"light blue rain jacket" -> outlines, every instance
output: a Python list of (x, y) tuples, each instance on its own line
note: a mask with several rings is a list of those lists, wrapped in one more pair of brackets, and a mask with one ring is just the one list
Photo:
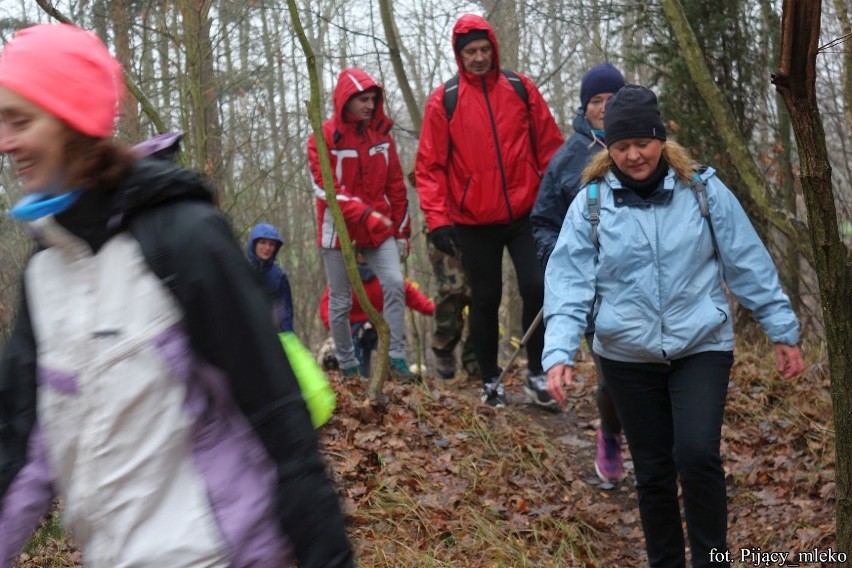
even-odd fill
[[(625, 362), (666, 362), (704, 351), (733, 351), (734, 337), (730, 309), (722, 285), (707, 220), (703, 218), (692, 190), (669, 169), (662, 186), (646, 201), (621, 185), (611, 172), (598, 184), (601, 206), (598, 230), (599, 250), (593, 245), (585, 187), (571, 204), (546, 270), (544, 310), (546, 329), (542, 362), (545, 370), (560, 362), (571, 366), (583, 334), (588, 313), (594, 309), (596, 329), (593, 350), (602, 357)], [(774, 343), (797, 344), (800, 327), (787, 295), (782, 291), (774, 264), (737, 199), (717, 177), (711, 167), (700, 174), (706, 180), (710, 212), (728, 288), (740, 304), (749, 309)]]

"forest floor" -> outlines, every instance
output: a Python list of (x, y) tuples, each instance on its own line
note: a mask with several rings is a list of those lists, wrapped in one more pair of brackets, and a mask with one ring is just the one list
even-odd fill
[[(628, 448), (623, 451), (628, 477), (614, 485), (599, 481), (593, 468), (597, 414), (594, 402), (595, 374), (589, 363), (579, 363), (568, 405), (558, 414), (530, 406), (524, 401), (522, 371), (514, 368), (506, 380), (508, 408), (494, 409), (479, 403), (479, 384), (462, 377), (447, 381), (427, 377), (425, 385), (384, 384), (388, 402), (380, 409), (365, 400), (363, 381), (342, 382), (335, 372), (330, 375), (339, 400), (336, 412), (321, 432), (322, 445), (346, 511), (351, 539), (361, 567), (635, 567), (647, 565)], [(729, 392), (723, 443), (729, 498), (729, 552), (734, 566), (827, 566), (827, 562), (811, 562), (797, 553), (836, 553), (834, 526), (834, 447), (828, 379), (824, 361), (814, 361), (802, 378), (789, 382), (779, 380), (770, 357), (738, 353)], [(80, 553), (67, 540), (41, 535), (16, 564), (16, 568), (80, 566)], [(785, 564), (769, 553), (791, 553)], [(769, 354), (770, 344), (760, 347)]]

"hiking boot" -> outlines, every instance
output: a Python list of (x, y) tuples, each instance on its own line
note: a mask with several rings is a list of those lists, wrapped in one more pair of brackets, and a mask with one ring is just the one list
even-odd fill
[(490, 406), (497, 408), (502, 408), (507, 406), (507, 400), (505, 396), (504, 386), (501, 384), (485, 383), (483, 387), (481, 399), (482, 402)]
[(363, 371), (359, 365), (343, 368), (340, 370), (342, 378), (349, 379), (363, 377), (364, 375)]
[(607, 435), (600, 428), (597, 432), (597, 445), (595, 463), (595, 469), (598, 476), (602, 481), (609, 482), (616, 482), (622, 479), (624, 471), (621, 453), (621, 448), (622, 444), (620, 435)]
[(456, 364), (454, 356), (452, 354), (440, 355), (436, 354), (436, 371), (440, 378), (445, 379), (450, 379), (454, 378), (456, 371)]
[(547, 391), (547, 377), (543, 374), (529, 374), (524, 386), (524, 390), (528, 397), (530, 402), (549, 409), (558, 408), (558, 404)]
[(408, 364), (404, 358), (389, 358), (389, 368), (392, 379), (402, 384), (418, 382), (421, 380), (420, 375), (412, 372), (411, 371)]

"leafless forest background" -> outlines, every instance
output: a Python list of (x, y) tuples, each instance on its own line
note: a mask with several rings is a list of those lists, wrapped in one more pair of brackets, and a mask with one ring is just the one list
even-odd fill
[[(688, 72), (661, 3), (633, 0), (573, 0), (452, 2), (445, 0), (396, 0), (392, 3), (337, 0), (298, 0), (299, 12), (317, 57), (326, 117), (331, 111), (331, 91), (340, 68), (359, 65), (375, 76), (386, 88), (388, 114), (397, 122), (394, 132), (405, 169), (412, 169), (419, 116), (429, 92), (456, 71), (450, 43), (451, 27), (460, 14), (471, 11), (487, 16), (498, 32), (503, 66), (528, 74), (539, 85), (566, 137), (577, 106), (580, 76), (590, 65), (611, 60), (624, 71), (628, 81), (650, 86), (657, 91), (671, 134), (694, 153), (697, 160), (714, 165), (746, 205), (756, 225), (770, 243), (789, 292), (794, 296), (807, 331), (820, 333), (819, 300), (812, 269), (796, 245), (773, 227), (768, 208), (783, 209), (804, 220), (796, 182), (798, 162), (788, 119), (768, 77), (776, 69), (781, 10), (780, 0), (682, 0), (713, 78), (733, 113), (742, 139), (761, 174), (770, 201), (753, 200)], [(326, 337), (316, 312), (325, 279), (315, 241), (316, 223), (304, 145), (311, 131), (304, 105), (309, 96), (306, 60), (294, 35), (286, 3), (267, 0), (75, 0), (0, 0), (0, 41), (7, 41), (21, 26), (63, 18), (95, 31), (115, 50), (139, 96), (126, 98), (118, 136), (132, 143), (169, 129), (186, 131), (183, 162), (214, 180), (222, 206), (242, 239), (256, 222), (271, 222), (278, 227), (286, 243), (278, 259), (289, 273), (294, 294), (297, 333), (314, 348)], [(851, 31), (849, 0), (824, 1), (818, 91), (830, 155), (841, 236), (852, 241), (852, 199), (849, 136), (852, 125), (849, 42), (833, 42)], [(7, 339), (14, 314), (19, 276), (31, 246), (21, 226), (2, 216), (0, 228), (0, 345)], [(416, 191), (409, 188), (415, 235), (406, 273), (432, 296), (436, 285), (429, 266)], [(380, 11), (381, 3), (390, 7), (406, 78), (415, 99), (415, 110), (404, 103), (399, 75), (394, 72)], [(517, 297), (506, 284), (503, 316), (505, 353), (521, 331)], [(8, 209), (21, 195), (5, 157), (0, 170), (0, 209)], [(430, 322), (418, 316), (410, 321), (409, 335), (426, 355)]]

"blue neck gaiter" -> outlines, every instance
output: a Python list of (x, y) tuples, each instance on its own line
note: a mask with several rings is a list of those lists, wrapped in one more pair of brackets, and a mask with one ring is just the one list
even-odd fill
[(69, 192), (57, 195), (53, 195), (45, 193), (33, 193), (28, 195), (22, 199), (9, 211), (9, 215), (13, 218), (20, 221), (32, 221), (48, 215), (60, 213), (75, 203), (81, 197), (82, 189)]

